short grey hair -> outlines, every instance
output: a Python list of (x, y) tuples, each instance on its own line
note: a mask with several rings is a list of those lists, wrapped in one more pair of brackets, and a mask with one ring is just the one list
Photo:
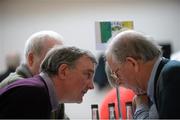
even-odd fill
[(25, 48), (24, 52), (25, 56), (25, 61), (27, 61), (27, 57), (29, 53), (29, 52), (33, 52), (35, 55), (40, 56), (41, 54), (44, 50), (44, 49), (48, 49), (44, 47), (44, 46), (48, 40), (52, 40), (57, 41), (62, 44), (63, 44), (63, 37), (59, 34), (53, 31), (47, 30), (49, 31), (42, 31), (32, 34), (28, 39), (25, 44)]
[(63, 65), (61, 64), (66, 64), (70, 67), (72, 68), (76, 66), (76, 61), (82, 57), (83, 56), (87, 56), (92, 62), (93, 63), (97, 64), (97, 62), (94, 56), (90, 51), (77, 48), (78, 47), (71, 47), (63, 46), (65, 47), (59, 46), (57, 46), (53, 48), (48, 52), (41, 65), (41, 72), (44, 72), (51, 76), (52, 75), (56, 75), (58, 71), (59, 66)]
[(106, 51), (106, 55), (109, 54), (109, 55), (112, 54), (112, 55), (116, 60), (120, 62), (124, 62), (127, 56), (128, 57), (132, 57), (135, 59), (140, 59), (144, 61), (145, 62), (153, 59), (158, 57), (162, 55), (162, 52), (160, 46), (154, 42), (153, 42), (154, 40), (152, 38), (145, 35), (139, 32), (137, 32), (133, 30), (128, 30), (120, 33), (116, 36), (110, 41), (109, 46)]

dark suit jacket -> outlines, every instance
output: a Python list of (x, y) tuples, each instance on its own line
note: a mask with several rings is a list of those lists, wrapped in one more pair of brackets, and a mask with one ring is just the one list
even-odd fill
[(1, 89), (0, 90), (0, 118), (50, 118), (51, 110), (51, 106), (49, 97), (48, 90), (45, 84), (40, 76), (37, 76), (35, 77), (22, 80), (18, 80), (8, 85)]
[(156, 94), (155, 92), (157, 99), (157, 108), (159, 115), (160, 118), (180, 118), (180, 62), (172, 60), (165, 64), (160, 71), (157, 71), (160, 73), (158, 77), (159, 79), (155, 87), (157, 87), (156, 90)]

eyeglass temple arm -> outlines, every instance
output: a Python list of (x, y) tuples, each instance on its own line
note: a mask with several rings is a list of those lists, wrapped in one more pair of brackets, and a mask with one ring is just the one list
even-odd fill
[(120, 92), (118, 85), (116, 88), (116, 92), (117, 98), (118, 108), (119, 120), (123, 119), (122, 118), (122, 113), (121, 109), (120, 105), (121, 107), (120, 102), (120, 94), (119, 90)]

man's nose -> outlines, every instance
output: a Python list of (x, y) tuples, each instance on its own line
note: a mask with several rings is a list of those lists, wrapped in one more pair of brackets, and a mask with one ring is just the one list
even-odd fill
[(89, 84), (89, 89), (94, 89), (94, 85), (92, 81), (92, 79)]

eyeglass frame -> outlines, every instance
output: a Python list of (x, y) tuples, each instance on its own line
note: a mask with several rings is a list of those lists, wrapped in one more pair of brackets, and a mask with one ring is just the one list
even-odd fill
[[(110, 75), (109, 75), (113, 80), (114, 81), (110, 80), (110, 82), (111, 82), (113, 86), (118, 87), (116, 86), (120, 86), (121, 82), (120, 84), (120, 81), (118, 81), (119, 78), (117, 72), (121, 69), (119, 67), (113, 72), (110, 66), (109, 67), (109, 62), (108, 64), (107, 60), (105, 60), (107, 65), (108, 65), (108, 68), (110, 72)], [(117, 62), (121, 64), (122, 64), (126, 61), (122, 62)]]
[[(110, 77), (113, 78), (109, 81), (111, 82), (113, 86), (119, 86), (118, 80), (119, 78), (117, 74), (118, 70), (119, 72), (119, 66), (116, 71), (113, 72), (108, 63), (107, 63), (109, 71), (110, 71)], [(112, 79), (113, 79), (113, 80), (112, 81)]]

